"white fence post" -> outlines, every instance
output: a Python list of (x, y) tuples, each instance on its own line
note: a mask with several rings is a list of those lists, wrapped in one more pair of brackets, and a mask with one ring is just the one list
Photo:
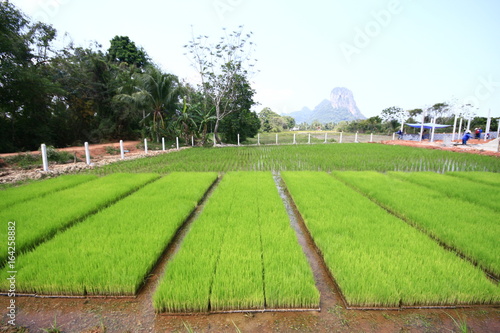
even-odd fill
[(432, 128), (431, 137), (430, 142), (434, 142), (435, 128), (436, 121), (436, 117), (433, 117), (432, 122), (431, 120)]
[(296, 144), (296, 135), (294, 132), (293, 137), (293, 144)]
[(370, 138), (370, 142), (373, 142), (373, 133), (371, 133)]
[(454, 141), (455, 139), (455, 134), (457, 122), (457, 115), (455, 112), (454, 120), (453, 129), (452, 136), (451, 140)]
[(121, 159), (124, 159), (124, 151), (123, 140), (120, 140), (120, 151)]
[(278, 135), (276, 132), (276, 145), (278, 145)]
[(86, 142), (84, 143), (86, 158), (86, 164), (89, 165), (90, 165), (90, 155), (89, 146), (88, 142)]
[(147, 140), (145, 137), (144, 142), (144, 146), (145, 152), (147, 155), (148, 151)]
[(192, 141), (191, 139), (192, 147), (194, 147), (194, 136), (192, 136)]
[(460, 118), (459, 127), (457, 131), (457, 140), (460, 140), (463, 134), (462, 132), (462, 128), (463, 118)]
[(395, 138), (395, 134), (397, 133), (393, 133), (392, 139), (394, 142)]
[(325, 139), (324, 143), (327, 143), (327, 132), (325, 132)]
[(487, 137), (490, 131), (491, 121), (491, 109), (489, 109), (488, 114), (487, 122), (486, 124), (486, 128), (484, 132), (484, 141), (487, 141), (488, 138)]
[(166, 150), (165, 147), (165, 139), (166, 138), (162, 137), (162, 150), (165, 151)]
[(358, 130), (355, 134), (355, 138), (354, 142), (357, 143), (358, 143)]
[(213, 135), (213, 140), (214, 144), (212, 145), (216, 146), (216, 142), (215, 133)]
[(308, 137), (308, 144), (312, 143), (311, 142), (311, 135), (309, 132)]
[(260, 145), (260, 133), (258, 133), (258, 143), (256, 144)]
[(41, 147), (42, 157), (43, 167), (43, 171), (46, 172), (48, 171), (48, 161), (46, 145), (44, 144), (42, 144)]
[(179, 149), (179, 139), (180, 138), (176, 137), (176, 147), (178, 151)]
[(343, 132), (340, 132), (339, 143), (342, 143), (342, 140)]
[(237, 141), (239, 147), (240, 145), (240, 134), (237, 134)]

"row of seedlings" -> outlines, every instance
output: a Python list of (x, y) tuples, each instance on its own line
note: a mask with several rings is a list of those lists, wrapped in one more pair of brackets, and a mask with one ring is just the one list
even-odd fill
[(500, 226), (498, 218), (498, 212), (486, 207), (455, 198), (450, 198), (438, 191), (419, 185), (398, 179), (382, 173), (364, 171), (366, 172), (334, 172), (335, 176), (357, 188), (378, 203), (443, 243), (447, 246), (454, 249), (493, 275), (500, 276), (500, 241)]
[[(9, 222), (15, 223), (16, 237), (15, 241), (16, 247), (16, 252), (20, 253), (33, 247), (51, 237), (59, 231), (131, 193), (147, 183), (160, 177), (156, 174), (115, 174), (89, 181), (82, 184), (35, 199), (24, 202), (0, 211), (0, 221), (4, 226)], [(0, 262), (4, 262), (7, 257), (7, 248), (3, 246), (0, 250)], [(7, 239), (7, 228), (0, 228), (0, 239)]]
[(500, 192), (499, 188), (488, 184), (475, 182), (466, 178), (460, 179), (447, 175), (430, 172), (417, 172), (413, 173), (399, 172), (387, 172), (388, 175), (408, 181), (433, 189), (442, 193), (451, 198), (456, 198), (473, 203), (479, 206), (484, 206), (497, 212), (500, 212)]
[(169, 263), (164, 276), (154, 296), (154, 307), (159, 312), (191, 312), (261, 310), (268, 308), (317, 308), (319, 304), (319, 293), (315, 286), (312, 272), (291, 228), (287, 214), (270, 173), (240, 172), (232, 172), (226, 174), (186, 236), (179, 251)]
[[(16, 263), (17, 274), (16, 285), (17, 292), (57, 295), (134, 295), (142, 285), (150, 272), (180, 227), (195, 208), (210, 186), (217, 178), (217, 173), (173, 173), (147, 185), (133, 194), (123, 199), (41, 245), (34, 251), (19, 256)], [(0, 272), (1, 279), (0, 286), (3, 291), (7, 286), (8, 269)]]
[(187, 149), (174, 154), (164, 154), (146, 159), (140, 159), (115, 163), (99, 168), (95, 172), (102, 174), (118, 172), (152, 172), (165, 173), (175, 171), (215, 171), (219, 172), (238, 171), (323, 171), (344, 170), (407, 171), (463, 171), (486, 170), (494, 172), (500, 172), (500, 159), (489, 156), (470, 154), (458, 154), (448, 151), (421, 149), (412, 147), (362, 144), (328, 145), (298, 145), (276, 146), (226, 147), (219, 149)]
[(500, 187), (500, 173), (488, 172), (449, 172), (446, 174), (453, 176), (470, 180), (474, 182), (487, 184), (492, 185), (498, 187), (496, 188)]
[(97, 178), (95, 175), (66, 175), (58, 177), (14, 187), (3, 190), (0, 191), (0, 211), (19, 203), (34, 199), (55, 192), (72, 187), (77, 185)]
[(424, 234), (388, 212), (367, 198), (326, 173), (320, 172), (283, 172), (282, 176), (305, 223), (326, 264), (349, 306), (366, 307), (390, 307), (495, 303), (500, 301), (500, 290), (485, 275), (480, 269), (461, 259), (453, 253), (445, 250)]

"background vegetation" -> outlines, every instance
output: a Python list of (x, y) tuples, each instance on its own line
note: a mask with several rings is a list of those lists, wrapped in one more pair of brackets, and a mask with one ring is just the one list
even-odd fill
[[(38, 149), (41, 143), (61, 147), (89, 142), (93, 143), (124, 139), (149, 138), (157, 142), (160, 137), (173, 138), (177, 136), (189, 141), (192, 135), (200, 145), (207, 141), (207, 133), (218, 129), (225, 142), (236, 142), (238, 133), (244, 136), (255, 135), (260, 126), (257, 115), (249, 109), (256, 103), (252, 100), (254, 93), (248, 80), (251, 73), (245, 69), (246, 58), (235, 59), (224, 57), (242, 46), (233, 38), (224, 38), (217, 44), (199, 51), (198, 55), (207, 59), (212, 46), (221, 48), (220, 55), (227, 61), (222, 64), (214, 63), (210, 69), (199, 74), (211, 78), (198, 87), (193, 87), (180, 81), (174, 74), (166, 73), (149, 58), (146, 52), (125, 36), (114, 36), (108, 51), (95, 43), (84, 47), (75, 45), (71, 42), (60, 49), (53, 47), (58, 33), (51, 25), (32, 21), (13, 5), (8, 2), (0, 2), (0, 127), (0, 153)], [(229, 68), (233, 70), (226, 76), (220, 74)], [(215, 89), (222, 86), (226, 89), (214, 94)], [(242, 28), (232, 36), (242, 36)], [(195, 45), (198, 38), (193, 37)]]

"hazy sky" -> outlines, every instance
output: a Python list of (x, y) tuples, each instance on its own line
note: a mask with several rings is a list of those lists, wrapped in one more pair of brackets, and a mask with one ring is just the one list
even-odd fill
[(110, 40), (116, 35), (128, 36), (164, 69), (190, 81), (195, 75), (183, 47), (190, 39), (192, 25), (196, 34), (208, 35), (216, 40), (223, 33), (222, 28), (235, 29), (240, 25), (253, 32), (253, 41), (258, 45), (255, 54), (260, 72), (252, 79), (257, 92), (256, 99), (260, 104), (256, 110), (268, 107), (279, 113), (296, 111), (305, 106), (313, 108), (328, 96), (332, 89), (339, 86), (351, 89), (359, 108), (366, 117), (377, 115), (386, 107), (397, 106), (407, 109), (419, 108), (456, 98), (457, 104), (474, 103), (478, 115), (486, 116), (490, 108), (493, 116), (500, 117), (500, 0), (305, 0), (144, 0), (140, 1), (112, 0), (10, 0), (33, 19), (51, 23), (58, 31), (61, 38), (67, 32), (76, 45), (86, 46), (90, 41), (98, 41), (106, 51)]

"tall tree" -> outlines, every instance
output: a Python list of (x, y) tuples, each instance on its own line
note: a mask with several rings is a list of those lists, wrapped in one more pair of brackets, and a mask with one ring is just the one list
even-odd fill
[(237, 97), (238, 91), (238, 85), (241, 84), (241, 77), (246, 78), (251, 74), (250, 70), (254, 65), (250, 57), (254, 44), (250, 40), (252, 33), (243, 34), (243, 26), (240, 26), (238, 31), (234, 31), (228, 34), (224, 29), (225, 33), (220, 39), (218, 43), (212, 43), (208, 40), (208, 36), (203, 36), (193, 37), (186, 46), (193, 65), (200, 75), (202, 84), (202, 90), (206, 98), (214, 106), (216, 118), (214, 128), (214, 135), (217, 142), (222, 143), (218, 135), (220, 123), (226, 116), (235, 111), (234, 106), (234, 101)]
[(255, 92), (251, 87), (245, 77), (237, 77), (238, 82), (235, 86), (235, 92), (232, 99), (228, 102), (232, 110), (236, 111), (228, 114), (221, 122), (221, 134), (222, 132), (227, 142), (236, 143), (238, 138), (238, 133), (240, 136), (240, 141), (245, 141), (247, 137), (252, 137), (257, 134), (261, 124), (259, 119), (256, 113), (251, 111), (251, 107), (256, 103), (252, 100)]
[(52, 134), (48, 125), (51, 114), (50, 108), (54, 97), (57, 93), (58, 87), (52, 81), (48, 72), (48, 66), (44, 60), (47, 53), (42, 52), (37, 55), (32, 49), (39, 47), (48, 47), (55, 36), (55, 30), (48, 25), (38, 24), (32, 25), (18, 9), (8, 2), (0, 2), (0, 130), (0, 151), (4, 152), (22, 149), (36, 149), (41, 142), (52, 143)]
[(138, 48), (133, 41), (132, 42), (128, 36), (115, 36), (110, 42), (111, 44), (108, 50), (108, 56), (111, 61), (118, 63), (126, 63), (130, 65), (134, 65), (139, 68), (146, 66), (149, 62), (148, 57), (146, 53), (142, 48)]
[(178, 79), (175, 75), (163, 73), (161, 70), (153, 66), (148, 66), (143, 73), (138, 73), (134, 75), (135, 86), (133, 87), (133, 91), (117, 95), (116, 99), (120, 101), (126, 101), (145, 111), (143, 120), (142, 121), (147, 134), (154, 140), (158, 142), (161, 134), (166, 134), (166, 129), (165, 118), (173, 118), (179, 99), (179, 84)]

